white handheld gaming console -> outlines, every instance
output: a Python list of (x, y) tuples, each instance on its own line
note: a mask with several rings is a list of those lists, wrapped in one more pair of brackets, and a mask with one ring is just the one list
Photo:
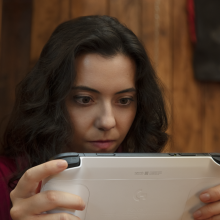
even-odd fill
[(56, 156), (54, 159), (65, 159), (68, 163), (68, 168), (64, 171), (43, 181), (41, 191), (54, 190), (62, 191), (71, 193), (81, 196), (86, 205), (85, 211), (56, 209), (48, 211), (48, 213), (63, 212), (68, 212), (77, 216), (82, 220), (183, 220), (189, 220), (193, 219), (192, 214), (199, 208), (204, 205), (199, 199), (199, 195), (202, 191), (220, 184), (220, 154), (214, 153), (173, 153), (169, 154), (159, 153), (126, 153), (100, 154), (64, 153)]

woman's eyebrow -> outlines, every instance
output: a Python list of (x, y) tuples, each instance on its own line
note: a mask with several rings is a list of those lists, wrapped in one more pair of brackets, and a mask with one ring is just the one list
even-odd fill
[(129, 88), (124, 90), (123, 90), (116, 93), (114, 94), (119, 94), (129, 92), (136, 92), (136, 89), (134, 88)]
[[(100, 92), (96, 90), (86, 86), (75, 86), (71, 88), (73, 89), (71, 90), (83, 90), (93, 92), (100, 94)], [(124, 90), (123, 90), (116, 93), (114, 94), (119, 94), (129, 92), (136, 92), (136, 89), (134, 88), (129, 88)]]
[(100, 93), (100, 92), (96, 90), (86, 86), (76, 86), (71, 88), (74, 90), (82, 90), (89, 91), (93, 92), (101, 94)]

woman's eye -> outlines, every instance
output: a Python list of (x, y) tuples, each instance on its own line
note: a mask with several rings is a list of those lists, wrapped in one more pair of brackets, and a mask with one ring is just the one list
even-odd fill
[(125, 105), (129, 105), (131, 103), (132, 99), (130, 98), (121, 98), (119, 101), (120, 104)]
[(81, 104), (89, 104), (92, 100), (90, 97), (86, 96), (78, 96), (76, 97), (75, 98), (76, 102), (80, 103)]

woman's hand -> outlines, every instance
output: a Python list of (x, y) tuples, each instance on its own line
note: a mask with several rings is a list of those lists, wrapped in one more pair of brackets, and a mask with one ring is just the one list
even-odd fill
[(203, 192), (200, 196), (200, 200), (205, 203), (207, 203), (208, 204), (204, 206), (198, 210), (193, 214), (195, 220), (220, 220), (220, 185), (217, 186), (212, 188), (211, 188)]
[(48, 162), (32, 168), (26, 171), (19, 181), (15, 189), (11, 193), (10, 195), (13, 206), (10, 213), (13, 220), (27, 220), (31, 219), (46, 220), (58, 220), (62, 219), (75, 220), (80, 218), (73, 215), (65, 213), (45, 214), (40, 214), (46, 211), (54, 209), (60, 207), (69, 209), (82, 210), (85, 208), (85, 204), (79, 196), (68, 193), (57, 191), (48, 191), (40, 193), (41, 181), (47, 177), (59, 173), (67, 168), (67, 162), (64, 160), (54, 160), (49, 162)]

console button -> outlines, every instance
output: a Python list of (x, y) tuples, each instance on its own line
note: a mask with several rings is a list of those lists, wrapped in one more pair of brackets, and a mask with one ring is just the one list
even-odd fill
[(53, 159), (62, 159), (66, 157), (77, 157), (80, 155), (77, 153), (69, 152), (67, 153), (61, 153), (52, 158)]
[(100, 156), (115, 156), (115, 154), (113, 153), (98, 153), (95, 155)]
[(215, 156), (220, 157), (220, 153), (208, 153), (212, 156)]
[(220, 163), (220, 157), (212, 157), (214, 161), (218, 163), (219, 165)]
[(210, 154), (212, 157), (214, 161), (220, 165), (220, 153), (210, 153)]
[(196, 156), (196, 154), (194, 153), (179, 153), (179, 155), (184, 156)]
[(196, 153), (197, 156), (211, 156), (207, 153)]
[(62, 158), (62, 159), (67, 161), (68, 165), (68, 168), (74, 167), (78, 167), (80, 164), (80, 158), (78, 157), (64, 157), (66, 158)]
[(80, 165), (80, 156), (84, 156), (84, 155), (80, 153), (81, 154), (73, 152), (72, 152), (68, 152), (66, 153), (62, 153), (57, 155), (52, 158), (51, 159), (51, 160), (60, 159), (66, 160), (68, 164), (68, 167), (66, 168), (76, 167)]
[(169, 153), (170, 156), (177, 156), (177, 153)]

